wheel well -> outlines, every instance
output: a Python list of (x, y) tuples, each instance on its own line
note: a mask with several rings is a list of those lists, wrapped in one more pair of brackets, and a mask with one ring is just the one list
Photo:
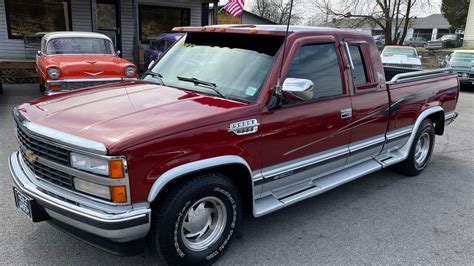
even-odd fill
[(174, 179), (170, 182), (166, 184), (162, 191), (158, 194), (151, 204), (155, 208), (167, 195), (172, 189), (181, 184), (185, 182), (194, 176), (204, 173), (214, 172), (218, 172), (223, 174), (232, 180), (238, 189), (241, 195), (243, 203), (243, 207), (244, 211), (249, 211), (252, 213), (253, 204), (252, 206), (253, 193), (252, 186), (252, 181), (251, 175), (246, 166), (239, 164), (230, 164), (226, 165), (218, 166), (204, 169), (180, 176)]
[(434, 124), (435, 128), (435, 131), (436, 135), (442, 135), (444, 134), (445, 122), (445, 117), (444, 112), (440, 111), (432, 114), (427, 117), (426, 119), (430, 119)]

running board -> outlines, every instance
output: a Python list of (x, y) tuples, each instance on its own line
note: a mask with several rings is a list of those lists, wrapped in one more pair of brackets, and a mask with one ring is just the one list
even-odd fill
[(265, 197), (255, 200), (254, 207), (254, 215), (257, 217), (267, 214), (295, 203), (320, 194), (327, 191), (351, 181), (371, 173), (382, 169), (382, 165), (374, 159), (370, 160), (332, 174), (312, 180), (312, 186), (306, 189), (282, 198), (277, 198), (273, 195), (269, 195)]

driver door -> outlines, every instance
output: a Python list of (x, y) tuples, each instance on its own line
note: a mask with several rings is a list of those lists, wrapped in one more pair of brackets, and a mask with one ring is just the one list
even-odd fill
[(351, 108), (351, 99), (343, 77), (346, 70), (342, 67), (340, 49), (332, 36), (322, 37), (304, 38), (292, 46), (289, 56), (291, 64), (285, 67), (283, 78), (294, 78), (311, 80), (314, 84), (314, 92), (312, 100), (305, 100), (295, 101), (284, 95), (283, 106), (279, 109), (265, 111), (262, 116), (262, 166), (263, 184), (262, 197), (271, 194), (279, 199), (315, 185), (314, 179), (344, 166), (348, 157), (348, 145), (350, 141), (351, 130), (350, 126), (352, 113)]

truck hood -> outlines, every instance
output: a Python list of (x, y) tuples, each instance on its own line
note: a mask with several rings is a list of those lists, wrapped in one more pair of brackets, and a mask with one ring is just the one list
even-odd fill
[(53, 56), (49, 56), (47, 60), (51, 66), (57, 66), (61, 71), (61, 77), (70, 78), (94, 78), (117, 77), (124, 76), (124, 69), (125, 65), (132, 65), (131, 63), (118, 57), (110, 55), (55, 55)]
[(107, 148), (109, 153), (113, 154), (132, 146), (154, 139), (196, 128), (237, 118), (241, 116), (250, 115), (257, 105), (251, 105), (202, 94), (159, 85), (142, 81), (133, 81), (99, 86), (92, 89), (82, 90), (42, 98), (22, 104), (18, 108), (21, 114), (30, 121), (54, 129), (87, 139), (102, 142)]

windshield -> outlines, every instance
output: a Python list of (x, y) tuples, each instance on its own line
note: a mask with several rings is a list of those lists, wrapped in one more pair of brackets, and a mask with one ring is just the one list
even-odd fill
[(273, 63), (276, 55), (283, 42), (283, 37), (219, 33), (189, 33), (172, 47), (151, 70), (156, 75), (146, 75), (145, 80), (161, 82), (168, 86), (207, 93), (215, 95), (220, 94), (226, 98), (247, 102), (256, 102), (262, 86)]
[(112, 44), (109, 40), (100, 38), (92, 38), (76, 37), (71, 38), (57, 38), (53, 39), (48, 42), (47, 49), (46, 53), (50, 55), (55, 54), (104, 54), (113, 55), (113, 48)]
[(451, 35), (443, 35), (441, 38), (441, 40), (455, 40), (457, 39), (457, 35), (453, 34), (449, 34)]
[(416, 50), (408, 48), (385, 48), (382, 54), (384, 56), (405, 56), (413, 58), (416, 58), (417, 56)]
[(453, 56), (452, 60), (451, 60), (452, 62), (463, 63), (469, 63), (474, 64), (474, 53), (470, 53), (456, 52)]

